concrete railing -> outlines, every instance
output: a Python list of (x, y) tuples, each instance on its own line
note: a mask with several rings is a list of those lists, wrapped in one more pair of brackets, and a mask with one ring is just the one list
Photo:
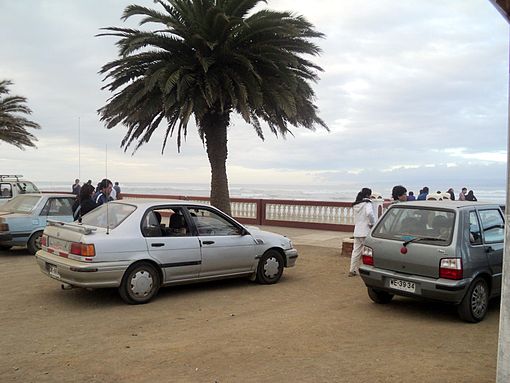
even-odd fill
[[(354, 227), (354, 213), (351, 202), (313, 201), (283, 200), (231, 198), (231, 211), (234, 218), (240, 222), (247, 224), (277, 226), (315, 229), (322, 230), (353, 231)], [(181, 200), (209, 204), (211, 199), (207, 197), (139, 194), (122, 193), (123, 199), (166, 199)], [(374, 207), (378, 217), (383, 213), (383, 200), (374, 202)]]
[[(292, 200), (254, 199), (231, 197), (231, 213), (235, 219), (244, 224), (276, 226), (352, 232), (354, 228), (354, 213), (351, 202)], [(121, 193), (122, 199), (129, 200), (141, 200), (164, 199), (185, 201), (210, 204), (210, 197), (173, 195), (141, 194)], [(377, 217), (381, 216), (387, 205), (388, 201), (378, 200), (373, 200), (374, 210)], [(42, 193), (51, 193), (49, 190)]]

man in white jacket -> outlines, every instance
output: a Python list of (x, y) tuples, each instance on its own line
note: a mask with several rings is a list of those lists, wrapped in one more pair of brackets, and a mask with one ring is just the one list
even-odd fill
[(358, 271), (361, 260), (362, 249), (364, 245), (365, 239), (376, 220), (371, 200), (369, 198), (372, 193), (371, 189), (367, 188), (363, 188), (358, 194), (354, 203), (353, 203), (355, 227), (354, 232), (354, 243), (351, 258), (350, 270), (348, 276), (351, 277), (358, 275)]

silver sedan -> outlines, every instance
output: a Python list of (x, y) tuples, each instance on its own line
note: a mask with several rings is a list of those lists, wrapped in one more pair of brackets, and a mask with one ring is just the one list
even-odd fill
[(84, 216), (81, 223), (50, 222), (41, 239), (42, 250), (37, 252), (36, 258), (42, 272), (61, 283), (64, 288), (78, 287), (93, 288), (116, 287), (124, 301), (130, 304), (146, 303), (154, 297), (161, 286), (224, 278), (245, 276), (264, 284), (278, 283), (285, 267), (294, 267), (298, 254), (290, 240), (283, 236), (253, 228), (247, 228), (214, 207), (182, 201), (156, 201), (116, 201), (103, 205)]

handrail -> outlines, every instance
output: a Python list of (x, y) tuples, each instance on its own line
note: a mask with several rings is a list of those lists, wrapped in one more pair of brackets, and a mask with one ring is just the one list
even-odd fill
[[(245, 224), (290, 227), (323, 230), (350, 232), (354, 231), (354, 213), (351, 202), (335, 201), (268, 199), (258, 199), (230, 197), (232, 216), (238, 221)], [(121, 193), (121, 198), (126, 200), (135, 199), (165, 199), (189, 201), (210, 204), (210, 197), (177, 195)], [(386, 208), (387, 201), (373, 201), (376, 216), (380, 216)]]

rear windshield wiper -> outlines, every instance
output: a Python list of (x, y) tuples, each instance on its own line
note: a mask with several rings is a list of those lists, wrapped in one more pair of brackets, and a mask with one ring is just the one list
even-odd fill
[(404, 242), (403, 245), (405, 248), (409, 243), (413, 242), (426, 241), (445, 241), (445, 239), (434, 237), (415, 237), (411, 239)]

